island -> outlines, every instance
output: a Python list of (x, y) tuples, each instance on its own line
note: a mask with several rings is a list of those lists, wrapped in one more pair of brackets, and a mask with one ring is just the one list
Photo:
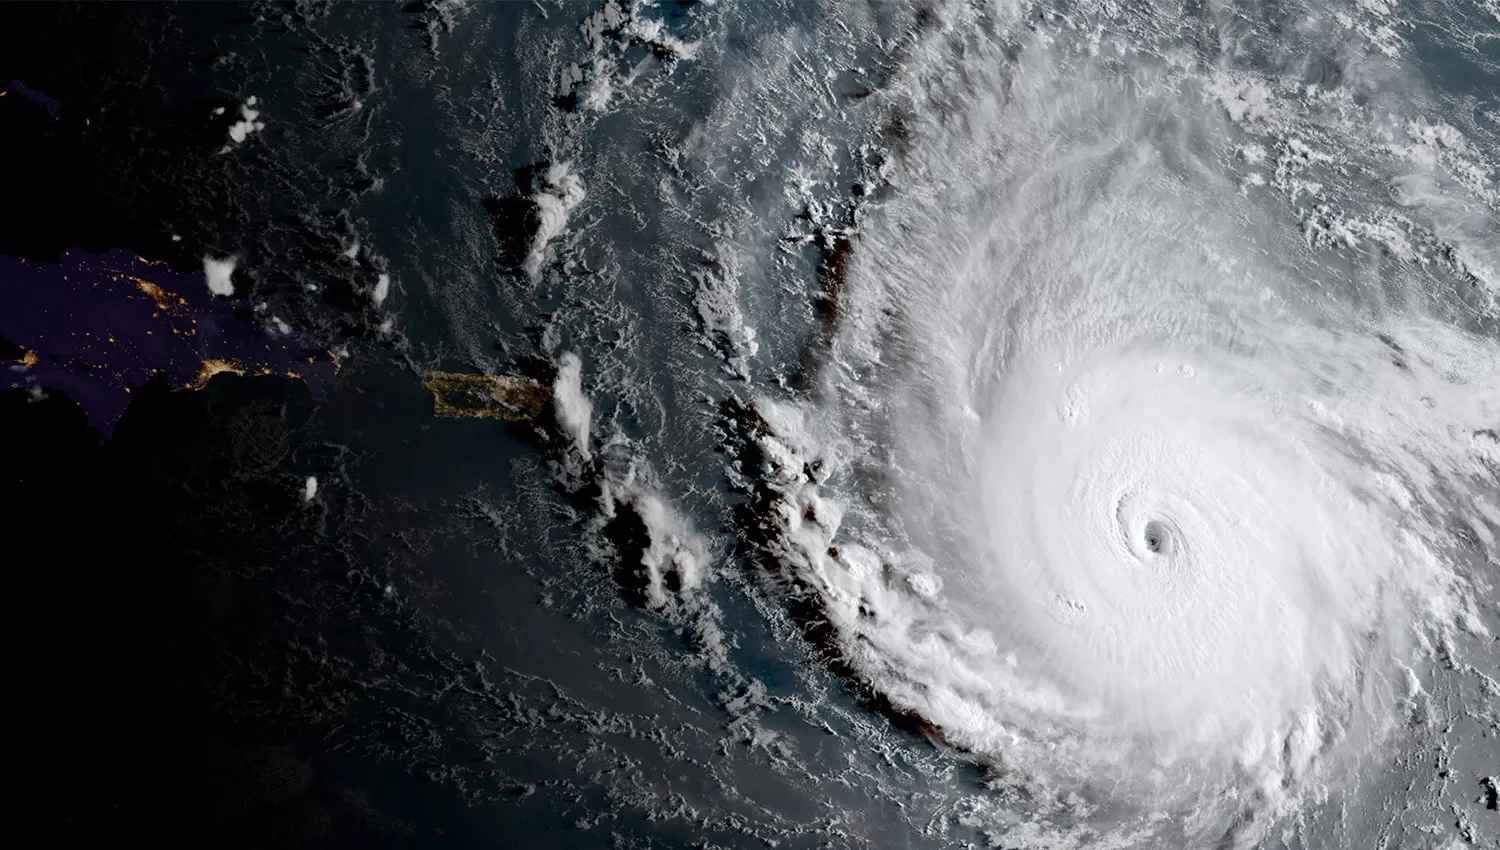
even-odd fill
[(549, 397), (549, 390), (544, 384), (525, 378), (509, 376), (444, 372), (434, 372), (424, 384), (434, 397), (435, 415), (442, 418), (490, 418), (516, 421), (530, 419), (540, 414)]

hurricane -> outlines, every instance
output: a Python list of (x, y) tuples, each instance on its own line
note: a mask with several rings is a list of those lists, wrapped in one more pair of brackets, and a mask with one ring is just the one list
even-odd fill
[(1453, 320), (1454, 285), (1439, 273), (1409, 232), (1441, 233), (1484, 275), (1495, 219), (1435, 198), (1444, 152), (1464, 145), (1390, 111), (1389, 92), (1420, 99), (1419, 84), (1392, 67), (1353, 69), (1335, 94), (1307, 81), (1346, 33), (1312, 17), (1277, 22), (1298, 33), (1281, 55), (1258, 54), (1260, 30), (1240, 9), (1213, 7), (1187, 47), (1172, 15), (968, 13), (935, 20), (890, 103), (900, 138), (849, 238), (848, 258), (829, 282), (827, 330), (803, 396), (755, 400), (770, 550), (788, 587), (810, 597), (832, 633), (832, 653), (894, 713), (915, 719), (928, 736), (986, 766), (1016, 810), (1048, 813), (1045, 834), (1113, 846), (1253, 846), (1285, 817), (1346, 790), (1410, 720), (1424, 670), (1460, 632), (1488, 635), (1476, 612), (1474, 573), (1496, 512), (1494, 423), (1500, 415), (1500, 348), (1482, 325)]

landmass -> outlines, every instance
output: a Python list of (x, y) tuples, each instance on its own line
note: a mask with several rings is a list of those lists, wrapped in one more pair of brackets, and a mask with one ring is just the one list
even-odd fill
[(204, 272), (180, 273), (121, 249), (97, 255), (70, 250), (55, 263), (28, 261), (0, 255), (0, 356), (10, 361), (2, 370), (11, 388), (26, 388), (37, 394), (61, 390), (83, 408), (91, 423), (107, 437), (130, 402), (131, 389), (162, 378), (174, 389), (201, 388), (216, 374), (277, 375), (304, 380), (317, 396), (338, 370), (337, 358), (285, 324), (260, 316), (250, 304), (212, 295)]
[(90, 425), (110, 437), (135, 388), (160, 379), (172, 389), (202, 389), (215, 374), (277, 375), (305, 380), (316, 396), (337, 371), (337, 358), (280, 319), (243, 300), (235, 300), (228, 281), (235, 261), (205, 259), (205, 270), (183, 273), (120, 248), (96, 254), (68, 248), (67, 215), (57, 201), (59, 130), (62, 102), (13, 78), (0, 92), (0, 143), (6, 161), (22, 163), (12, 176), (15, 186), (0, 237), (0, 388), (25, 389), (34, 403), (53, 391), (64, 394), (83, 409)]
[(539, 415), (549, 396), (548, 388), (541, 383), (525, 378), (508, 376), (443, 372), (434, 372), (424, 384), (434, 397), (435, 415), (442, 418), (488, 418), (510, 420), (526, 420)]
[(11, 80), (6, 88), (0, 91), (0, 98), (12, 93), (42, 105), (54, 120), (61, 119), (61, 105), (59, 101), (29, 87), (24, 82), (17, 80)]

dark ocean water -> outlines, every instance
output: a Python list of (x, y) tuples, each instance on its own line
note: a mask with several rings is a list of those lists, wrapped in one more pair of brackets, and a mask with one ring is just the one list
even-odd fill
[[(1482, 3), (648, 3), (16, 5), (1, 12), (9, 169), (0, 254), (34, 263), (119, 249), (171, 267), (200, 321), (224, 323), (234, 340), (304, 340), (338, 374), (327, 382), (288, 378), (286, 357), (188, 387), (208, 349), (176, 348), (152, 381), (128, 375), (130, 405), (104, 440), (106, 410), (17, 361), (0, 418), (10, 452), (11, 671), (28, 697), (13, 745), (31, 777), (12, 822), (43, 814), (62, 841), (132, 834), (221, 846), (896, 847), (1451, 847), (1500, 843), (1497, 548), (1500, 405), (1500, 10)], [(424, 382), (437, 371), (533, 380), (548, 400), (532, 419), (439, 418)], [(233, 300), (207, 296), (204, 258), (235, 258)], [(156, 328), (76, 298), (128, 342)], [(80, 386), (123, 393), (128, 380), (63, 366)]]

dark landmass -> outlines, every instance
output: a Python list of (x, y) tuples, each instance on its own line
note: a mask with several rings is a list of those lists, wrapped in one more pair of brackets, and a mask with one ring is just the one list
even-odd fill
[(12, 79), (6, 89), (0, 92), (0, 98), (9, 95), (16, 95), (26, 98), (43, 106), (54, 120), (61, 119), (61, 103), (43, 93), (30, 88), (24, 82)]
[(510, 420), (522, 420), (533, 419), (541, 413), (550, 396), (547, 386), (527, 378), (493, 375), (434, 372), (424, 385), (433, 393), (435, 415), (444, 418), (490, 418)]
[(201, 388), (214, 373), (228, 371), (244, 374), (274, 374), (306, 380), (316, 394), (336, 375), (334, 357), (301, 335), (267, 328), (247, 304), (234, 304), (209, 292), (203, 272), (182, 274), (119, 249), (100, 256), (68, 251), (57, 264), (0, 258), (0, 337), (24, 352), (7, 367), (8, 386), (64, 391), (87, 412), (90, 422), (107, 437), (129, 402), (131, 390), (161, 376), (174, 388)]

